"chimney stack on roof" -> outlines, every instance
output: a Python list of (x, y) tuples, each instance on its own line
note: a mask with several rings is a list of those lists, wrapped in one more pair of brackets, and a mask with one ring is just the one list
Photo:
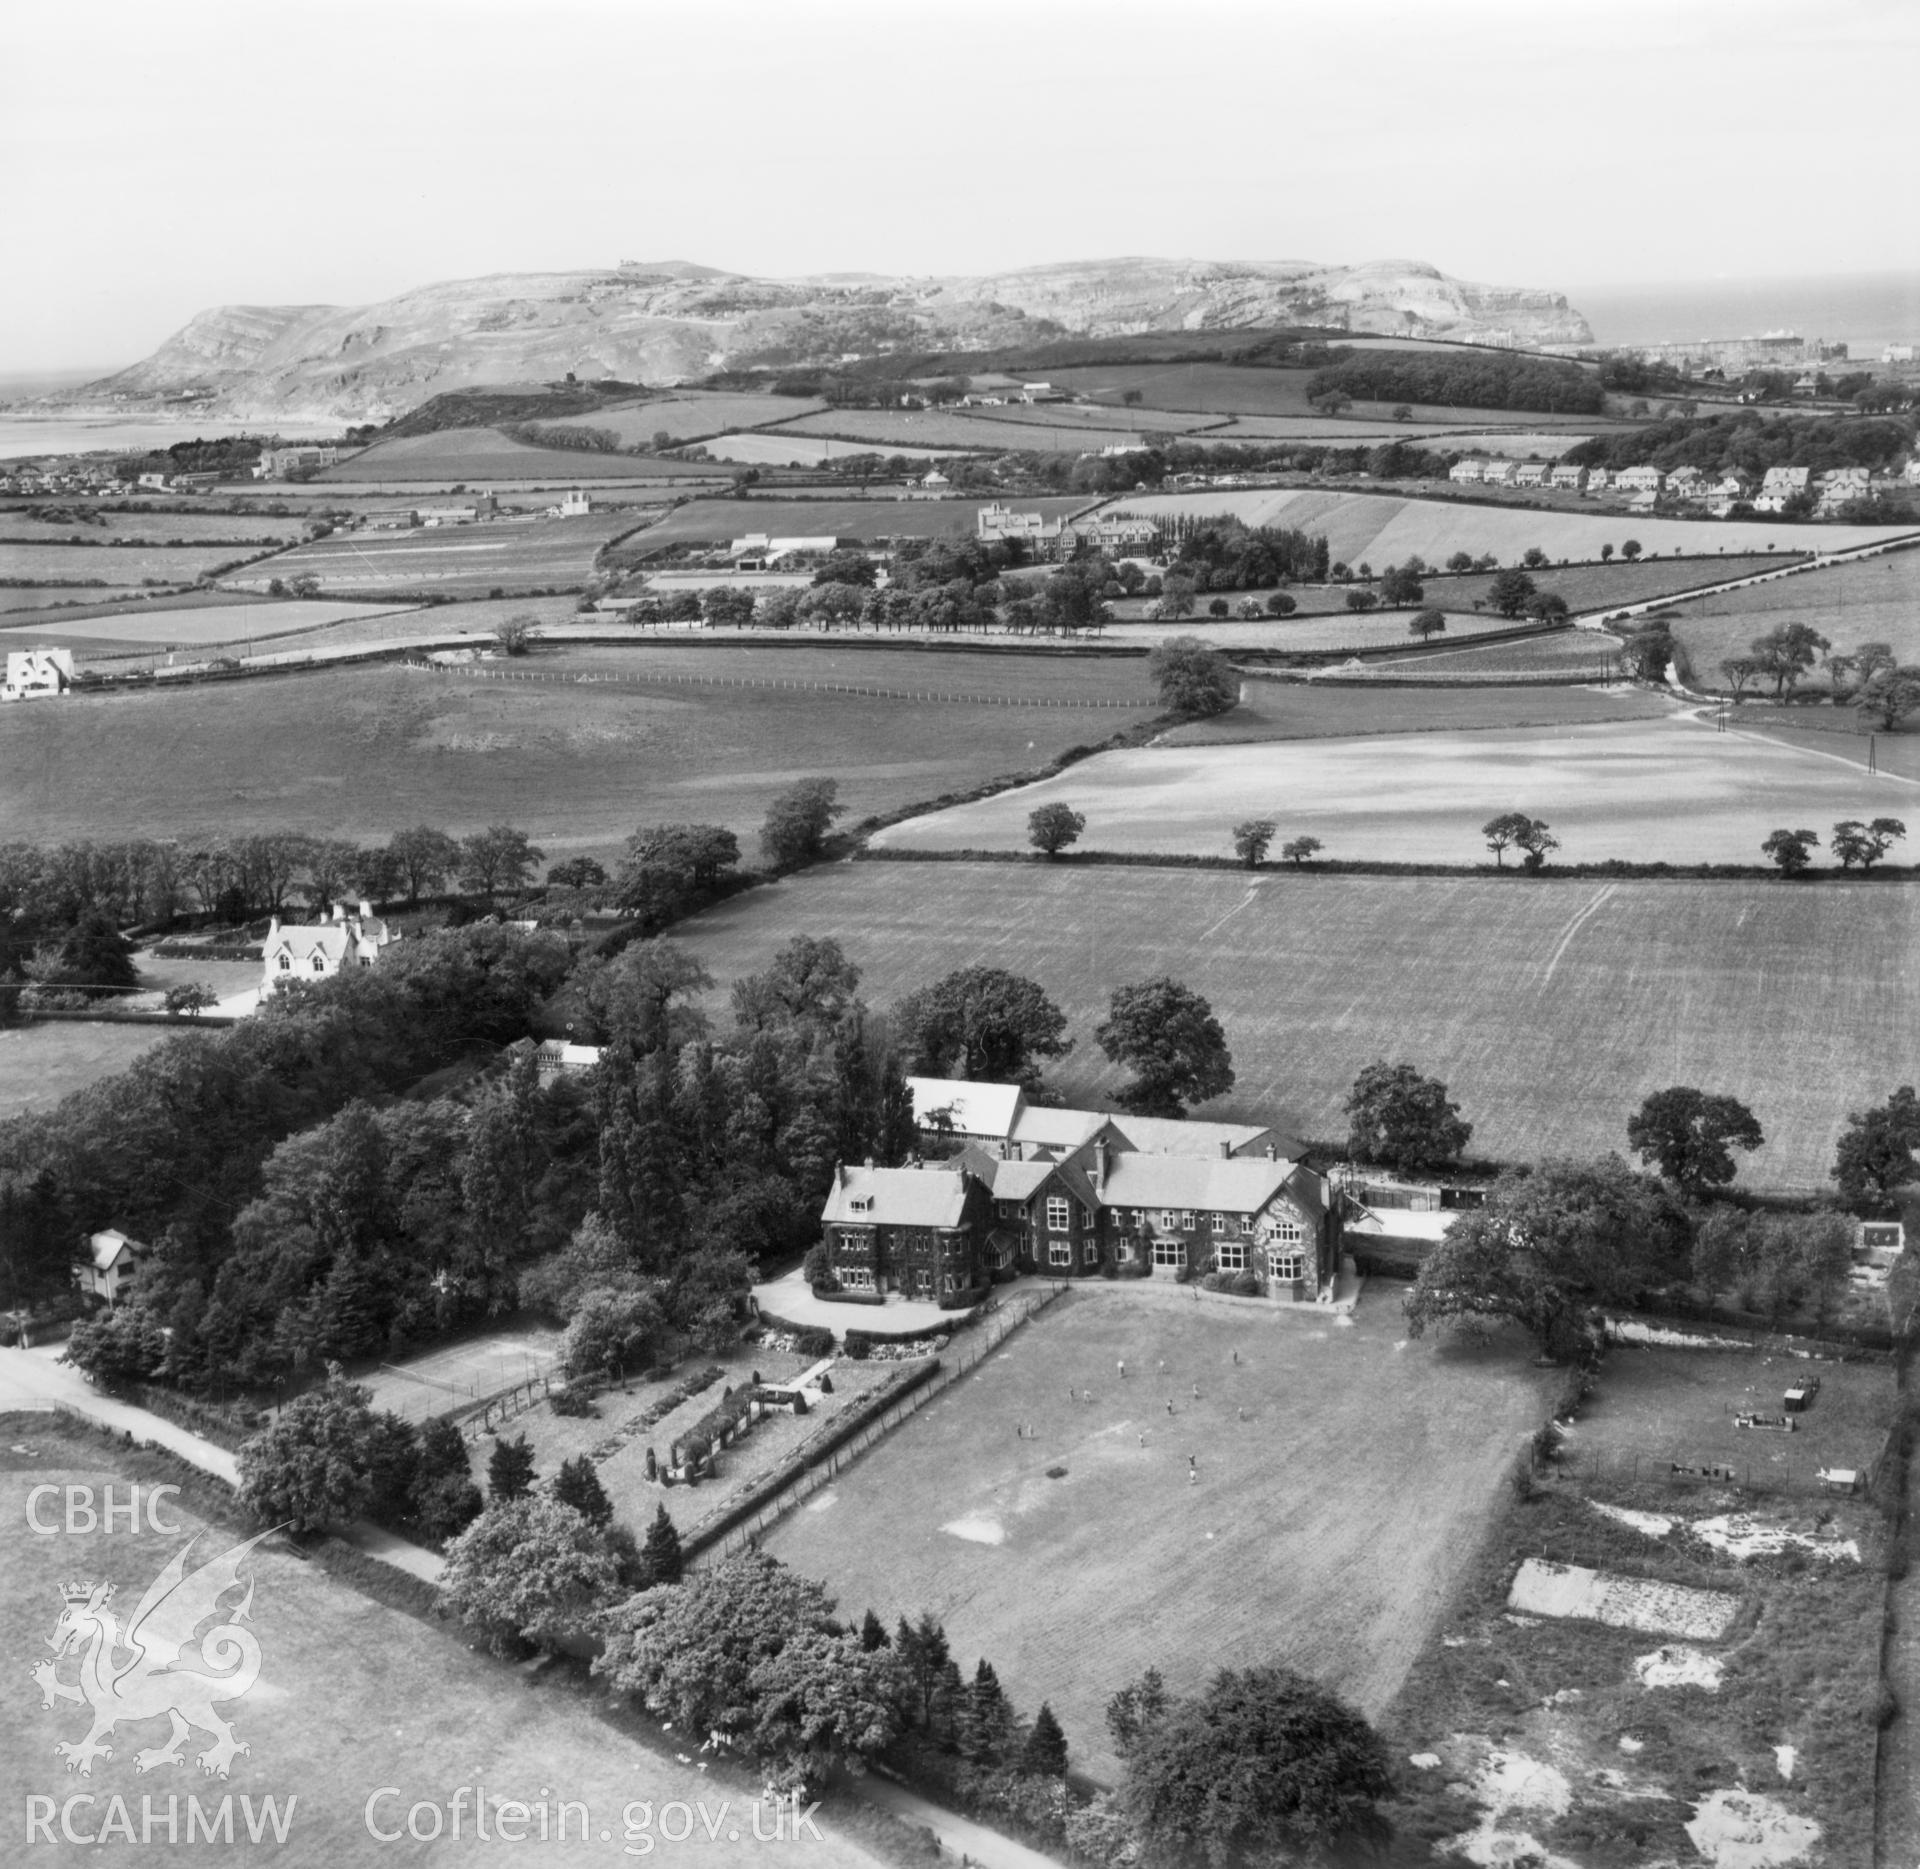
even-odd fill
[(1105, 1135), (1101, 1134), (1095, 1138), (1093, 1153), (1093, 1183), (1096, 1190), (1103, 1192), (1107, 1176), (1108, 1164), (1108, 1147)]
[(1229, 1138), (1221, 1138), (1219, 1145), (1221, 1159), (1232, 1159), (1232, 1144)]
[(1265, 1151), (1268, 1161), (1274, 1161), (1278, 1159), (1277, 1144), (1269, 1139)]

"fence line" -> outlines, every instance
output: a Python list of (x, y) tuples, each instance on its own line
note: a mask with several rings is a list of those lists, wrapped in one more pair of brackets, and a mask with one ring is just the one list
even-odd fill
[(1080, 698), (1042, 698), (897, 689), (790, 678), (755, 678), (661, 672), (639, 676), (601, 672), (583, 672), (569, 675), (431, 663), (434, 672), (476, 679), (538, 684), (642, 686), (664, 684), (824, 692), (927, 703), (1060, 709), (1115, 709), (1139, 712), (1147, 705), (1139, 700)]
[[(1825, 1496), (1848, 1489), (1823, 1479), (1818, 1457), (1809, 1455), (1783, 1466), (1722, 1453), (1652, 1453), (1640, 1451), (1598, 1452), (1563, 1445), (1549, 1456), (1535, 1450), (1530, 1464), (1533, 1476), (1544, 1483), (1560, 1480), (1590, 1484), (1598, 1482), (1663, 1484), (1677, 1492), (1709, 1487), (1726, 1487), (1761, 1495)], [(1871, 1463), (1856, 1470), (1858, 1490), (1866, 1491), (1873, 1471)], [(1756, 1437), (1772, 1443), (1777, 1438), (1773, 1432), (1754, 1430)]]
[[(750, 1545), (796, 1507), (837, 1478), (839, 1474), (935, 1396), (943, 1392), (994, 1352), (1011, 1334), (1060, 1296), (1065, 1287), (1059, 1286), (1029, 1298), (1019, 1311), (989, 1326), (967, 1354), (950, 1362), (943, 1360), (935, 1376), (900, 1399), (817, 1465), (804, 1468), (784, 1489), (747, 1520), (695, 1553), (689, 1563), (720, 1562)], [(690, 1534), (690, 1540), (699, 1538), (697, 1526)]]

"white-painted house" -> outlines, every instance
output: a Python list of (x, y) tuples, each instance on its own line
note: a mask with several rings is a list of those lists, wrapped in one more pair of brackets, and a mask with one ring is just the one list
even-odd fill
[(125, 1285), (137, 1272), (139, 1264), (150, 1252), (150, 1247), (116, 1229), (109, 1228), (89, 1235), (86, 1257), (74, 1267), (74, 1279), (81, 1289), (112, 1304), (116, 1302)]
[(378, 917), (364, 899), (356, 907), (336, 902), (323, 923), (282, 925), (277, 916), (272, 919), (263, 949), (262, 1001), (290, 982), (316, 983), (355, 968), (372, 967), (383, 948), (399, 937)]
[(4, 685), (0, 685), (0, 700), (11, 701), (57, 697), (71, 690), (75, 676), (72, 651), (56, 648), (38, 648), (7, 653)]

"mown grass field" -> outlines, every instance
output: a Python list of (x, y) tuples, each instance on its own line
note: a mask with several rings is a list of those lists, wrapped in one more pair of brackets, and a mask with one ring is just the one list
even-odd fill
[(30, 1109), (47, 1109), (78, 1088), (123, 1070), (137, 1057), (170, 1034), (158, 1025), (52, 1021), (0, 1029), (0, 1121)]
[(115, 615), (52, 621), (33, 632), (33, 641), (97, 651), (119, 646), (166, 649), (264, 640), (397, 614), (391, 606), (292, 600), (214, 605), (173, 609), (132, 606)]
[(137, 545), (0, 545), (0, 585), (13, 581), (84, 583), (92, 579), (115, 585), (133, 585), (148, 581), (182, 585), (217, 567), (253, 557), (271, 546), (265, 541), (251, 545), (225, 546), (203, 544), (177, 547)]
[[(1438, 684), (1465, 679), (1518, 679), (1579, 676), (1606, 682), (1625, 679), (1617, 658), (1622, 645), (1619, 638), (1594, 630), (1580, 629), (1509, 642), (1376, 659), (1357, 672), (1360, 676), (1390, 681), (1419, 680)], [(1646, 712), (1665, 711), (1656, 704)]]
[[(1330, 608), (1321, 612), (1305, 609), (1288, 618), (1262, 620), (1212, 617), (1204, 613), (1172, 622), (1118, 622), (1104, 634), (1111, 641), (1155, 641), (1173, 635), (1195, 636), (1228, 652), (1251, 650), (1311, 653), (1358, 651), (1417, 644), (1421, 639), (1409, 630), (1415, 608), (1362, 612)], [(1513, 627), (1513, 620), (1469, 610), (1449, 612), (1444, 634), (1449, 640), (1499, 632)], [(1226, 600), (1236, 605), (1243, 599), (1237, 593)]]
[[(1472, 1150), (1506, 1161), (1625, 1148), (1624, 1122), (1650, 1091), (1677, 1082), (1737, 1094), (1755, 1110), (1769, 1139), (1741, 1173), (1752, 1184), (1822, 1192), (1846, 1113), (1880, 1101), (1912, 1076), (1911, 1033), (1920, 1023), (1920, 886), (1498, 881), (1469, 878), (1342, 878), (1093, 866), (886, 862), (817, 870), (707, 912), (678, 931), (722, 983), (759, 968), (794, 933), (835, 936), (864, 971), (863, 994), (879, 1007), (959, 966), (1001, 965), (1038, 980), (1069, 1016), (1075, 1049), (1047, 1073), (1067, 1101), (1109, 1105), (1125, 1080), (1092, 1041), (1114, 986), (1168, 971), (1210, 999), (1235, 1055), (1236, 1088), (1204, 1114), (1275, 1122), (1314, 1137), (1344, 1134), (1341, 1102), (1359, 1069), (1377, 1058), (1403, 1059), (1442, 1077), (1476, 1128)], [(1226, 815), (1184, 847), (1228, 854)], [(1427, 736), (1392, 741), (1396, 759)], [(1298, 826), (1283, 807), (1283, 837)]]
[(995, 420), (996, 411), (837, 409), (782, 425), (771, 433), (825, 436), (866, 445), (884, 453), (896, 444), (920, 444), (976, 452), (1028, 451), (1072, 454), (1130, 443), (1137, 433), (1121, 419), (1096, 428), (1051, 425), (1032, 410), (1006, 411), (1006, 419)]
[[(291, 829), (371, 841), (422, 821), (461, 834), (500, 821), (525, 827), (550, 855), (615, 855), (636, 826), (688, 820), (726, 824), (740, 833), (748, 855), (770, 799), (802, 776), (836, 775), (850, 821), (1040, 766), (1071, 744), (1095, 741), (1150, 713), (1139, 663), (860, 655), (762, 650), (603, 652), (600, 661), (540, 657), (518, 667), (562, 675), (560, 684), (514, 684), (386, 666), (332, 670), (169, 692), (133, 692), (9, 710), (0, 745), (0, 838), (51, 839)], [(799, 677), (898, 689), (978, 692), (979, 702), (921, 703), (773, 687), (575, 685), (572, 676), (595, 669), (664, 672), (677, 652), (708, 675), (784, 676), (782, 654)], [(1009, 688), (1063, 704), (1028, 708), (992, 704)], [(1093, 710), (1064, 704), (1101, 692), (1142, 706)], [(444, 616), (471, 622), (466, 605)]]
[(449, 429), (383, 441), (315, 477), (320, 483), (336, 480), (349, 483), (487, 481), (537, 478), (556, 482), (685, 477), (685, 464), (644, 457), (582, 450), (530, 448), (490, 428)]
[(675, 442), (794, 419), (826, 408), (818, 399), (744, 393), (687, 391), (655, 400), (615, 405), (585, 415), (538, 424), (542, 427), (611, 430), (625, 447), (649, 447), (658, 433), (666, 432)]
[[(1677, 602), (1669, 624), (1691, 657), (1698, 682), (1712, 689), (1726, 685), (1718, 667), (1725, 658), (1747, 654), (1753, 638), (1789, 622), (1807, 622), (1830, 641), (1834, 654), (1850, 653), (1869, 641), (1887, 642), (1902, 663), (1920, 662), (1920, 551), (1903, 550), (1810, 571), (1796, 577), (1719, 595)], [(1831, 688), (1831, 677), (1823, 666), (1809, 673), (1806, 687)]]
[(577, 586), (593, 572), (598, 551), (637, 524), (636, 514), (605, 513), (565, 519), (512, 521), (418, 528), (403, 532), (337, 535), (309, 542), (245, 570), (230, 580), (235, 585), (263, 589), (272, 578), (314, 577), (324, 590), (423, 592), (478, 595), (499, 587), (520, 589)]
[[(298, 516), (195, 511), (184, 512), (137, 507), (131, 512), (89, 513), (89, 521), (35, 519), (25, 506), (0, 508), (0, 538), (30, 542), (53, 542), (77, 539), (89, 546), (120, 540), (137, 540), (159, 545), (242, 540), (291, 542), (301, 536), (302, 526)], [(45, 510), (59, 502), (34, 502)]]
[[(872, 1869), (876, 1861), (828, 1810), (814, 1819), (824, 1841), (753, 1842), (748, 1807), (759, 1788), (724, 1768), (702, 1773), (643, 1747), (592, 1699), (551, 1678), (542, 1684), (475, 1651), (455, 1631), (378, 1604), (274, 1542), (243, 1561), (255, 1584), (249, 1621), (261, 1655), (259, 1678), (240, 1698), (216, 1706), (251, 1750), (234, 1758), (228, 1778), (207, 1777), (195, 1761), (212, 1736), (196, 1730), (179, 1765), (137, 1771), (134, 1752), (167, 1743), (164, 1719), (120, 1726), (88, 1779), (69, 1776), (53, 1745), (85, 1735), (88, 1710), (64, 1700), (48, 1712), (24, 1673), (33, 1657), (46, 1658), (66, 1579), (113, 1581), (123, 1620), (162, 1565), (198, 1531), (194, 1562), (219, 1556), (252, 1535), (236, 1512), (211, 1525), (176, 1498), (161, 1500), (159, 1518), (177, 1534), (127, 1533), (122, 1510), (112, 1531), (34, 1536), (24, 1532), (27, 1491), (37, 1485), (112, 1486), (122, 1508), (134, 1476), (145, 1486), (176, 1477), (171, 1471), (48, 1416), (9, 1415), (0, 1456), (0, 1502), (9, 1523), (10, 1588), (0, 1600), (0, 1642), (21, 1673), (0, 1711), (0, 1792), (26, 1856), (26, 1798), (41, 1796), (56, 1813), (74, 1795), (95, 1799), (71, 1807), (78, 1834), (90, 1838), (109, 1820), (109, 1799), (124, 1799), (134, 1841), (117, 1850), (111, 1834), (99, 1853), (107, 1860), (160, 1861), (170, 1796), (176, 1800), (180, 1848), (186, 1849), (189, 1794), (210, 1814), (230, 1795), (235, 1844), (196, 1843), (193, 1853), (224, 1861), (264, 1858), (306, 1868), (471, 1859), (475, 1797), (518, 1799), (556, 1819), (561, 1800), (585, 1804), (593, 1841), (582, 1847), (580, 1812), (569, 1813), (567, 1841), (538, 1843), (537, 1811), (526, 1832), (528, 1861), (621, 1859), (626, 1806), (731, 1802), (713, 1841), (695, 1820), (690, 1841), (654, 1849), (720, 1869), (742, 1869), (776, 1851), (782, 1861)], [(417, 1844), (403, 1834), (414, 1802), (436, 1805), (444, 1823), (454, 1791), (466, 1788), (462, 1843)], [(295, 1801), (285, 1844), (248, 1842), (241, 1796)], [(384, 1786), (399, 1787), (373, 1811), (386, 1842), (370, 1832), (368, 1800)], [(152, 1800), (159, 1826), (141, 1844), (143, 1798)]]
[[(626, 539), (609, 556), (614, 563), (630, 563), (665, 546), (694, 544), (719, 545), (754, 532), (777, 536), (841, 536), (869, 542), (890, 537), (973, 537), (982, 500), (865, 500), (840, 498), (779, 500), (756, 498), (748, 500), (695, 500), (675, 509), (658, 523)], [(1050, 517), (1087, 511), (1093, 502), (1074, 496), (1050, 496), (1018, 503), (1021, 510), (1036, 510)]]
[(942, 1619), (964, 1674), (984, 1655), (1023, 1710), (1046, 1698), (1062, 1721), (1075, 1765), (1110, 1783), (1118, 1771), (1102, 1716), (1110, 1695), (1152, 1665), (1174, 1693), (1195, 1693), (1218, 1667), (1282, 1662), (1327, 1682), (1375, 1717), (1393, 1697), (1470, 1559), (1489, 1500), (1542, 1407), (1542, 1380), (1516, 1345), (1408, 1344), (1394, 1289), (1368, 1295), (1348, 1328), (1323, 1315), (1197, 1305), (1176, 1288), (1092, 1287), (1061, 1300), (769, 1534), (764, 1545), (800, 1571), (830, 1578), (850, 1614), (870, 1603), (887, 1623), (928, 1610)]
[(1489, 861), (1478, 827), (1499, 813), (1517, 809), (1547, 820), (1562, 843), (1559, 860), (1763, 863), (1762, 842), (1779, 825), (1826, 828), (1840, 819), (1914, 815), (1920, 799), (1915, 783), (1892, 773), (1866, 774), (1862, 742), (1853, 760), (1734, 730), (1722, 733), (1689, 714), (1556, 729), (1350, 740), (1307, 748), (1274, 746), (1253, 750), (1142, 748), (1104, 754), (1042, 783), (890, 827), (876, 841), (901, 848), (941, 851), (1025, 849), (1027, 814), (1046, 802), (1067, 801), (1087, 818), (1085, 850), (1171, 854), (1225, 848), (1226, 827), (1249, 816), (1275, 817), (1285, 837), (1303, 833), (1320, 837), (1332, 858), (1464, 864)]
[[(1374, 665), (1394, 670), (1395, 685), (1360, 686), (1319, 680), (1251, 678), (1245, 684), (1246, 699), (1227, 716), (1178, 726), (1158, 737), (1165, 746), (1215, 746), (1266, 740), (1315, 740), (1350, 736), (1444, 732), (1463, 729), (1508, 729), (1663, 717), (1675, 704), (1651, 690), (1586, 686), (1481, 689), (1433, 687), (1420, 692), (1397, 685), (1400, 676), (1429, 658)], [(1557, 636), (1514, 645), (1494, 645), (1460, 654), (1460, 660), (1551, 645), (1568, 639)], [(1457, 658), (1443, 654), (1434, 659), (1443, 667)], [(1581, 633), (1591, 648), (1596, 639)]]
[[(1760, 522), (1651, 519), (1604, 511), (1554, 511), (1453, 500), (1281, 488), (1208, 490), (1191, 493), (1128, 495), (1110, 503), (1110, 509), (1153, 516), (1233, 514), (1250, 524), (1295, 527), (1327, 535), (1333, 558), (1355, 565), (1366, 559), (1378, 570), (1417, 553), (1429, 563), (1443, 563), (1453, 551), (1493, 552), (1503, 564), (1516, 563), (1529, 547), (1537, 545), (1553, 560), (1598, 560), (1602, 544), (1611, 543), (1617, 552), (1627, 539), (1638, 539), (1649, 555), (1765, 553), (1770, 544), (1782, 555), (1804, 553), (1809, 541), (1804, 528)], [(1899, 534), (1897, 528), (1822, 526), (1816, 535), (1821, 549), (1830, 550)]]

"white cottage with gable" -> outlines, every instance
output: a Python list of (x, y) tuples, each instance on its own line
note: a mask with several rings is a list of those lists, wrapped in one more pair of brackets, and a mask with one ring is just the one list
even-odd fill
[(336, 902), (323, 923), (282, 925), (277, 916), (272, 919), (263, 949), (262, 1001), (290, 982), (318, 982), (354, 968), (372, 967), (382, 949), (398, 937), (383, 920), (375, 917), (370, 903), (362, 899), (356, 906)]

